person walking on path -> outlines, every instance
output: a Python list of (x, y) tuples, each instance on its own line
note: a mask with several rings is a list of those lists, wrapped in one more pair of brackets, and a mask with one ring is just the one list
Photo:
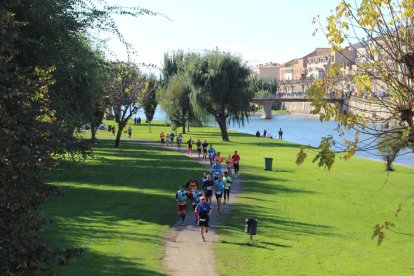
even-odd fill
[(131, 138), (132, 133), (132, 129), (130, 126), (128, 129), (128, 134), (130, 140)]
[(229, 176), (227, 172), (224, 172), (223, 180), (224, 182), (224, 204), (229, 202), (230, 194), (230, 190), (232, 182), (232, 180), (230, 176)]
[(213, 163), (215, 156), (215, 152), (216, 152), (214, 148), (213, 149), (213, 145), (210, 145), (210, 149), (209, 147), (208, 152), (210, 164), (211, 167), (213, 164)]
[(214, 186), (215, 193), (217, 204), (217, 209), (220, 214), (222, 213), (221, 205), (221, 201), (223, 194), (224, 186), (224, 182), (222, 178), (220, 177), (215, 177)]
[(175, 143), (174, 142), (175, 135), (174, 132), (171, 132), (170, 134), (171, 144)]
[(196, 144), (198, 156), (199, 159), (201, 159), (202, 147), (202, 143), (200, 139), (199, 138)]
[(112, 131), (112, 135), (115, 135), (115, 128), (116, 127), (112, 126), (111, 131)]
[(198, 216), (198, 224), (200, 228), (200, 233), (203, 241), (205, 241), (204, 233), (208, 233), (209, 221), (211, 213), (211, 208), (210, 204), (206, 202), (206, 198), (201, 196), (200, 201), (202, 201), (196, 206), (195, 213), (197, 218)]
[(187, 150), (187, 154), (191, 154), (190, 155), (192, 154), (193, 142), (192, 138), (190, 136), (190, 138), (187, 142), (187, 146), (188, 146)]
[(232, 175), (233, 164), (233, 160), (231, 156), (231, 155), (230, 153), (227, 159), (226, 158), (226, 163), (227, 171), (229, 175)]
[(160, 134), (160, 140), (161, 144), (164, 144), (165, 142), (165, 135), (162, 131)]
[(177, 137), (177, 147), (179, 151), (181, 150), (181, 146), (183, 138), (181, 132)]
[(235, 151), (233, 157), (232, 155), (233, 162), (234, 172), (234, 176), (237, 177), (239, 173), (239, 168), (240, 156), (237, 151)]
[(280, 127), (278, 134), (279, 134), (279, 139), (282, 140), (283, 140), (283, 131)]
[(181, 217), (182, 221), (181, 225), (184, 225), (185, 217), (186, 217), (187, 201), (187, 196), (188, 192), (183, 188), (185, 187), (181, 185), (179, 190), (176, 193), (177, 211), (179, 217)]

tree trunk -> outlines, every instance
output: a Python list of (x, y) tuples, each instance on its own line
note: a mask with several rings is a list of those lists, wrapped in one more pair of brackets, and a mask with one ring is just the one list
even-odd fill
[(115, 142), (115, 147), (118, 148), (120, 144), (120, 140), (122, 133), (123, 129), (125, 128), (126, 122), (120, 122), (122, 123), (118, 123), (118, 129)]
[(118, 148), (119, 148), (121, 135), (122, 134), (122, 130), (118, 129), (117, 136), (116, 134), (115, 147)]
[(393, 171), (393, 169), (392, 164), (396, 157), (396, 154), (389, 154), (386, 158), (386, 171)]
[(151, 132), (151, 121), (148, 121), (149, 131), (150, 134)]
[(227, 129), (226, 120), (227, 119), (223, 116), (219, 118), (216, 118), (216, 120), (220, 128), (221, 132), (222, 140), (228, 142), (229, 140)]
[(182, 133), (185, 134), (186, 132), (185, 124), (183, 124), (182, 129), (183, 127)]

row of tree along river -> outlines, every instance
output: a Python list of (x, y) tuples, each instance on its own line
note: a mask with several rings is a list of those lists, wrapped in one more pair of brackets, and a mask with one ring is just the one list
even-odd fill
[[(344, 137), (339, 137), (335, 129), (337, 125), (335, 121), (327, 122), (320, 122), (319, 118), (310, 116), (288, 115), (275, 115), (272, 119), (268, 120), (263, 119), (259, 116), (252, 116), (244, 126), (241, 126), (230, 124), (228, 129), (231, 129), (250, 134), (255, 135), (258, 130), (262, 137), (264, 130), (276, 140), (278, 137), (278, 132), (280, 128), (283, 130), (283, 140), (300, 144), (316, 147), (319, 145), (321, 138), (331, 135), (340, 141), (343, 141)], [(414, 153), (409, 150), (402, 150), (394, 163), (414, 167)], [(365, 152), (358, 152), (355, 156), (379, 160), (383, 159), (382, 155), (376, 150)], [(158, 109), (154, 117), (154, 120), (166, 120), (166, 116), (165, 113)], [(145, 116), (140, 109), (140, 112), (135, 116), (145, 118)], [(351, 134), (350, 134), (344, 138), (351, 138)], [(217, 126), (214, 122), (211, 124)], [(363, 140), (363, 136), (361, 136), (361, 140)]]

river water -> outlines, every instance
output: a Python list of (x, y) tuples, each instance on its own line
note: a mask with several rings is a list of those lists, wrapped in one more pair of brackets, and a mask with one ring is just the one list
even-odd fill
[[(336, 122), (332, 121), (328, 122), (320, 122), (319, 118), (315, 117), (295, 115), (277, 115), (269, 120), (263, 119), (259, 116), (251, 116), (248, 123), (243, 126), (241, 126), (230, 124), (229, 129), (235, 130), (254, 135), (258, 130), (263, 135), (264, 129), (276, 139), (278, 136), (279, 127), (284, 131), (283, 139), (287, 141), (294, 142), (300, 144), (316, 147), (320, 144), (321, 137), (331, 135), (336, 139), (340, 141), (345, 138), (339, 138), (335, 130), (336, 126)], [(403, 150), (394, 163), (414, 167), (414, 154), (412, 150)], [(376, 151), (372, 151), (370, 152), (358, 152), (356, 156), (373, 159), (382, 160), (381, 155)], [(158, 109), (154, 116), (154, 120), (166, 120), (166, 115), (162, 110)], [(141, 108), (136, 117), (146, 118)], [(352, 135), (350, 134), (344, 137), (349, 137)], [(212, 125), (216, 126), (218, 125), (213, 123)], [(360, 140), (363, 140), (362, 135)]]

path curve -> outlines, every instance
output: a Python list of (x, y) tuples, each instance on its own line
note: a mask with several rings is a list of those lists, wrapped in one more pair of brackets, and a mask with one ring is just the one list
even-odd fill
[[(205, 236), (206, 242), (202, 241), (198, 227), (195, 221), (194, 213), (188, 210), (185, 220), (185, 225), (181, 227), (181, 220), (178, 219), (167, 234), (166, 238), (165, 255), (164, 253), (163, 264), (167, 271), (168, 275), (176, 276), (193, 276), (201, 273), (206, 276), (214, 276), (218, 275), (214, 252), (214, 244), (218, 239), (218, 230), (221, 226), (226, 215), (231, 211), (232, 203), (237, 201), (239, 192), (241, 188), (242, 181), (240, 177), (232, 177), (231, 200), (230, 204), (222, 204), (222, 216), (217, 211), (217, 206), (215, 202), (215, 198), (213, 195), (212, 207), (213, 211), (211, 217), (209, 231)], [(166, 146), (159, 143), (143, 140), (132, 140), (150, 145), (178, 151), (177, 146)], [(199, 159), (196, 152), (189, 156), (182, 148), (180, 152), (202, 164), (206, 169), (210, 170), (209, 163)]]

